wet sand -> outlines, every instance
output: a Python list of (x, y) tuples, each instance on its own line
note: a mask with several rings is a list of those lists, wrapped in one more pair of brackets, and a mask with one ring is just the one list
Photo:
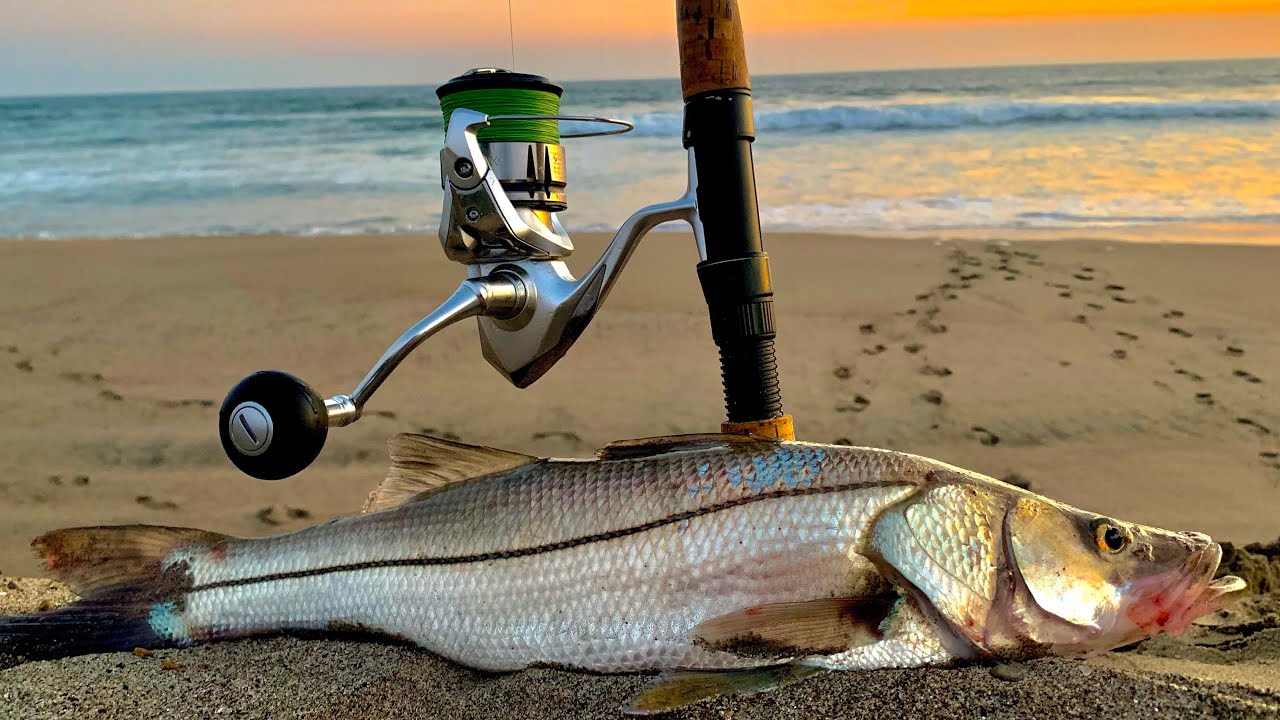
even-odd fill
[[(418, 350), (375, 397), (361, 423), (334, 432), (318, 463), (295, 479), (266, 484), (240, 476), (222, 456), (214, 426), (221, 395), (246, 373), (268, 367), (291, 370), (328, 395), (349, 391), (390, 341), (456, 287), (460, 269), (442, 259), (435, 238), (391, 237), (0, 241), (0, 383), (7, 407), (0, 431), (0, 572), (12, 578), (40, 573), (26, 546), (31, 537), (58, 526), (136, 522), (196, 526), (247, 536), (285, 531), (355, 510), (385, 469), (384, 439), (397, 431), (421, 431), (543, 455), (585, 455), (612, 439), (713, 430), (721, 419), (718, 373), (687, 236), (662, 232), (648, 238), (600, 315), (565, 359), (532, 389), (516, 391), (486, 366), (470, 324), (445, 331)], [(1124, 519), (1204, 532), (1239, 543), (1276, 538), (1280, 500), (1280, 335), (1273, 283), (1280, 247), (1119, 243), (1096, 240), (1007, 243), (772, 234), (768, 239), (779, 297), (779, 354), (787, 406), (803, 439), (890, 447), (923, 454), (1031, 486), (1037, 492)], [(149, 659), (115, 655), (30, 664), (0, 674), (0, 717), (90, 716), (203, 717), (225, 707), (235, 716), (537, 717), (564, 713), (609, 716), (641, 680), (537, 671), (505, 676), (474, 674), (407, 647), (277, 639), (161, 653)], [(982, 668), (829, 676), (759, 698), (721, 701), (702, 711), (732, 717), (903, 715), (925, 717), (1068, 714), (1113, 717), (1279, 713), (1277, 619), (1267, 595), (1218, 635), (1157, 643), (1089, 662), (1033, 662), (1023, 683), (1000, 682)], [(581, 236), (575, 270), (599, 253), (601, 238)], [(9, 590), (0, 582), (0, 614), (27, 590)], [(161, 657), (172, 657), (182, 669), (163, 671)]]

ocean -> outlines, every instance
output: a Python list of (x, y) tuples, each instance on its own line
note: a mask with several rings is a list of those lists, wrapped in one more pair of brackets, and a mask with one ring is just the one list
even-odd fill
[[(1280, 237), (1280, 59), (1265, 60), (924, 70), (757, 77), (753, 81), (758, 135), (755, 150), (762, 220), (766, 229), (909, 233), (1033, 231), (1186, 235), (1189, 228), (1227, 226)], [(0, 99), (0, 236), (42, 238), (101, 236), (435, 232), (441, 201), (438, 157), (443, 127), (432, 85)], [(684, 188), (684, 152), (680, 146), (681, 104), (677, 80), (565, 82), (563, 112), (617, 117), (636, 123), (635, 132), (617, 137), (567, 140), (570, 208), (561, 219), (571, 230), (611, 230), (641, 205), (677, 197)]]

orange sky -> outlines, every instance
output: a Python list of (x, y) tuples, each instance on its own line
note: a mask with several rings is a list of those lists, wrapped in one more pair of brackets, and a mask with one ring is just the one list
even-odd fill
[[(8, 4), (0, 33), (0, 95), (19, 92), (432, 82), (479, 64), (508, 64), (506, 0), (60, 0)], [(1280, 0), (741, 0), (752, 72), (769, 73), (970, 65), (1280, 56)], [(673, 0), (514, 0), (518, 54), (522, 68), (563, 79), (670, 76), (676, 73)]]

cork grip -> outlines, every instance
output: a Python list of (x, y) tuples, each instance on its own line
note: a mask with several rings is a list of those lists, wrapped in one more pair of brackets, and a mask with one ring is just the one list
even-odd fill
[(677, 26), (681, 65), (681, 76), (683, 95), (686, 100), (699, 93), (730, 88), (750, 89), (750, 84), (746, 61), (742, 25), (736, 0), (677, 0)]

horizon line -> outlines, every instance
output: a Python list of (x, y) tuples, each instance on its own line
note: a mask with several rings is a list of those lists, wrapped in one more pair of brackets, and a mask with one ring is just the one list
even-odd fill
[[(950, 66), (918, 66), (870, 69), (829, 70), (805, 72), (760, 73), (757, 78), (773, 78), (941, 71), (1097, 66), (1198, 64), (1224, 62), (1253, 62), (1280, 61), (1280, 55), (1231, 57), (1134, 60), (1106, 60), (1094, 61), (964, 65)], [(0, 101), (110, 97), (186, 94), (209, 94), (322, 90), (428, 87), (436, 87), (448, 80), (407, 83), (383, 83), (286, 86), (233, 87), (193, 89), (115, 90), (81, 93), (24, 93), (0, 96)], [(623, 82), (680, 81), (679, 76), (655, 77), (585, 78), (552, 82), (560, 84)]]

